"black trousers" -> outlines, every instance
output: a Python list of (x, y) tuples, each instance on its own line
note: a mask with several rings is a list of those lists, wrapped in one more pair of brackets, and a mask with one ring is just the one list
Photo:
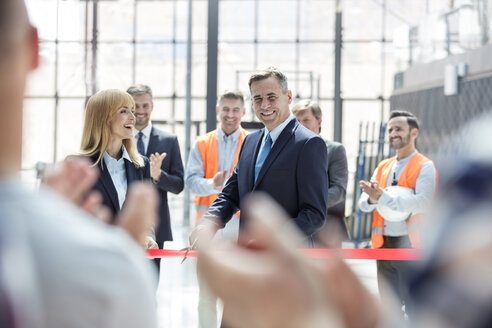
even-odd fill
[[(377, 260), (377, 277), (380, 296), (383, 304), (396, 295), (402, 306), (405, 305), (405, 313), (408, 315), (411, 311), (410, 299), (408, 289), (409, 271), (409, 265), (408, 261), (381, 260)], [(396, 237), (384, 236), (384, 243), (382, 248), (412, 248), (408, 235)]]

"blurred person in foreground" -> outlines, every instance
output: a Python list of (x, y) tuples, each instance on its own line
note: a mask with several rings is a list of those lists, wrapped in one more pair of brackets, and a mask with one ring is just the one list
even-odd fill
[(294, 249), (295, 230), (285, 225), (286, 217), (278, 206), (265, 200), (263, 196), (257, 196), (249, 202), (251, 217), (245, 231), (245, 237), (239, 244), (199, 243), (198, 267), (212, 288), (228, 307), (228, 316), (223, 319), (232, 327), (314, 327), (418, 327), (449, 328), (490, 327), (492, 323), (492, 264), (492, 222), (489, 217), (492, 210), (492, 144), (479, 141), (491, 139), (492, 112), (476, 119), (464, 129), (440, 152), (444, 155), (436, 157), (441, 175), (441, 192), (428, 216), (432, 218), (422, 236), (427, 247), (423, 262), (413, 262), (416, 266), (413, 276), (404, 282), (408, 287), (413, 306), (412, 321), (402, 321), (395, 311), (400, 306), (397, 299), (381, 308), (344, 261), (336, 257), (330, 260), (309, 260)]
[[(389, 144), (396, 150), (396, 155), (380, 162), (374, 172), (370, 181), (360, 181), (360, 186), (363, 192), (359, 200), (359, 208), (364, 212), (373, 212), (371, 240), (373, 248), (421, 248), (420, 238), (421, 216), (428, 210), (437, 191), (437, 172), (433, 162), (428, 158), (416, 150), (416, 141), (419, 131), (419, 122), (413, 114), (406, 111), (391, 111), (388, 125), (388, 132)], [(383, 302), (390, 298), (394, 291), (402, 303), (405, 316), (411, 314), (411, 305), (408, 300), (408, 290), (403, 282), (408, 271), (406, 261), (377, 260), (377, 272), (379, 292)]]
[[(139, 153), (133, 138), (135, 121), (135, 105), (132, 97), (126, 92), (115, 89), (101, 90), (89, 98), (86, 108), (81, 145), (81, 154), (89, 159), (99, 170), (99, 177), (93, 189), (98, 191), (102, 196), (102, 202), (111, 212), (111, 221), (114, 222), (116, 215), (124, 206), (129, 185), (134, 182), (152, 179), (153, 182), (160, 178), (160, 163), (163, 156), (155, 156), (152, 161)], [(146, 240), (146, 248), (157, 248), (153, 226)], [(157, 172), (153, 172), (151, 168), (157, 168)]]
[[(346, 190), (348, 179), (348, 167), (345, 147), (341, 143), (328, 140), (323, 138), (327, 147), (328, 163), (328, 207), (326, 221), (327, 219), (326, 229), (336, 229), (340, 240), (331, 242), (332, 247), (341, 247), (341, 241), (350, 239), (347, 226), (345, 220), (345, 206)], [(322, 119), (322, 111), (318, 103), (308, 99), (304, 99), (295, 103), (292, 108), (292, 112), (300, 123), (305, 127), (317, 134), (320, 136)], [(315, 242), (317, 240), (315, 235)]]
[(48, 177), (49, 184), (61, 197), (44, 186), (37, 195), (24, 187), (19, 179), (22, 149), (22, 121), (24, 93), (27, 75), (38, 66), (38, 40), (37, 31), (29, 22), (24, 2), (20, 0), (1, 0), (0, 5), (0, 94), (4, 100), (1, 106), (2, 120), (0, 124), (0, 264), (0, 326), (9, 328), (122, 327), (156, 327), (156, 313), (151, 268), (139, 243), (144, 243), (146, 233), (155, 217), (157, 197), (150, 186), (140, 185), (130, 188), (126, 208), (120, 215), (118, 227), (104, 224), (79, 208), (100, 216), (101, 196), (89, 191), (97, 178), (97, 170), (90, 168), (88, 163), (70, 159), (60, 166), (60, 170)]
[[(186, 172), (186, 183), (191, 192), (195, 194), (196, 214), (195, 224), (197, 224), (221, 191), (237, 163), (241, 147), (248, 132), (240, 126), (241, 120), (245, 113), (244, 96), (238, 89), (223, 92), (219, 97), (216, 108), (220, 124), (217, 129), (198, 137), (189, 155)], [(198, 277), (199, 287), (198, 317), (199, 327), (205, 328), (212, 327), (217, 327), (217, 297), (211, 293), (202, 278)], [(214, 238), (237, 239), (239, 227), (239, 211), (231, 219), (224, 228), (218, 231)]]

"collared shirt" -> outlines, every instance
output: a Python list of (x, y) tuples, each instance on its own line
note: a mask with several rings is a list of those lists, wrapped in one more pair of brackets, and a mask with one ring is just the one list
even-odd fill
[(106, 152), (104, 154), (104, 161), (107, 169), (112, 179), (113, 183), (118, 195), (118, 199), (120, 208), (121, 209), (126, 198), (127, 188), (128, 183), (127, 182), (125, 163), (124, 161), (127, 160), (131, 162), (129, 155), (125, 147), (122, 144), (122, 157), (118, 160), (112, 157)]
[(269, 131), (265, 126), (265, 132), (263, 136), (259, 154), (265, 143), (266, 137), (269, 132), (272, 140), (272, 149), (274, 146), (276, 141), (285, 127), (292, 119), (296, 119), (294, 115), (290, 114), (287, 119), (271, 131)]
[[(8, 285), (9, 289), (17, 287), (26, 290), (28, 294), (15, 294), (17, 300), (22, 301), (22, 322), (32, 327), (82, 327), (95, 326), (90, 323), (104, 323), (104, 328), (157, 327), (155, 303), (155, 287), (157, 283), (150, 261), (146, 259), (144, 251), (123, 229), (101, 223), (46, 187), (41, 186), (39, 192), (33, 192), (24, 186), (22, 182), (17, 180), (5, 181), (0, 177), (0, 207), (2, 211), (2, 221), (12, 228), (19, 227), (9, 236), (15, 247), (11, 256), (15, 264), (10, 271), (17, 272), (19, 286)], [(42, 320), (29, 325), (39, 312), (30, 305), (42, 305)], [(27, 260), (28, 267), (24, 270), (24, 251), (27, 247), (31, 255)], [(34, 271), (35, 276), (33, 285), (31, 275)], [(75, 291), (67, 298), (67, 291)], [(2, 225), (2, 234), (7, 232)], [(11, 264), (3, 259), (2, 264)], [(64, 310), (60, 311), (60, 300)], [(35, 292), (41, 287), (41, 293)], [(63, 244), (63, 252), (59, 247)], [(36, 290), (29, 289), (32, 285)], [(2, 251), (8, 250), (2, 246)], [(2, 279), (9, 276), (2, 275)]]
[[(192, 193), (198, 196), (206, 196), (214, 194), (218, 194), (218, 192), (213, 185), (213, 178), (206, 179), (202, 157), (197, 145), (196, 141), (189, 155), (186, 171), (186, 184), (190, 189)], [(218, 153), (218, 159), (219, 171), (227, 170), (229, 172), (233, 163), (237, 148), (241, 132), (239, 127), (238, 129), (228, 136), (224, 132), (219, 126), (217, 129)]]
[(139, 132), (141, 132), (143, 133), (142, 138), (144, 146), (145, 152), (144, 156), (146, 154), (147, 154), (150, 137), (151, 132), (152, 128), (152, 124), (150, 120), (149, 123), (145, 128), (144, 128), (140, 131), (139, 131), (135, 129), (135, 133), (134, 137), (135, 143), (137, 143), (139, 136)]
[[(418, 177), (416, 181), (415, 194), (408, 196), (390, 196), (387, 192), (383, 192), (377, 203), (388, 207), (396, 211), (412, 213), (413, 214), (424, 213), (430, 206), (436, 190), (436, 170), (433, 162), (430, 161), (423, 164)], [(410, 155), (400, 160), (396, 160), (392, 168), (388, 179), (387, 186), (391, 186), (393, 178), (397, 181), (410, 160), (417, 152), (416, 150)], [(384, 235), (391, 236), (402, 236), (408, 234), (405, 222), (393, 222), (384, 220)], [(368, 204), (369, 197), (366, 193), (362, 193), (359, 202), (360, 209), (364, 212), (371, 212), (376, 209), (377, 204)], [(371, 179), (371, 181), (376, 181), (377, 171), (377, 167)]]

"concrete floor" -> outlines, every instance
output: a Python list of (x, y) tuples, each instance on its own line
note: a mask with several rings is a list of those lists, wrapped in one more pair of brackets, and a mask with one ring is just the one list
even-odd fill
[[(197, 311), (198, 297), (198, 288), (196, 276), (196, 259), (188, 259), (181, 265), (181, 258), (169, 258), (161, 261), (161, 270), (160, 281), (157, 293), (158, 309), (158, 316), (159, 328), (193, 328), (198, 327), (198, 315)], [(170, 195), (170, 206), (174, 241), (166, 244), (165, 249), (179, 249), (188, 245), (188, 235), (191, 228), (183, 225), (183, 201), (181, 196)], [(365, 285), (374, 295), (377, 295), (376, 265), (374, 260), (348, 260), (347, 262)], [(194, 218), (193, 210), (190, 217)], [(343, 247), (350, 247), (349, 243)]]

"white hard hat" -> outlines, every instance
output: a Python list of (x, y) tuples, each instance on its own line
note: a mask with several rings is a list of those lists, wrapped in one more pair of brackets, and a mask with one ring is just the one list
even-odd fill
[[(386, 220), (394, 222), (398, 222), (406, 220), (411, 214), (410, 212), (404, 212), (396, 211), (386, 206), (377, 204), (376, 209), (382, 217)], [(391, 196), (402, 196), (411, 195), (415, 194), (414, 189), (398, 186), (389, 186), (383, 190)]]

